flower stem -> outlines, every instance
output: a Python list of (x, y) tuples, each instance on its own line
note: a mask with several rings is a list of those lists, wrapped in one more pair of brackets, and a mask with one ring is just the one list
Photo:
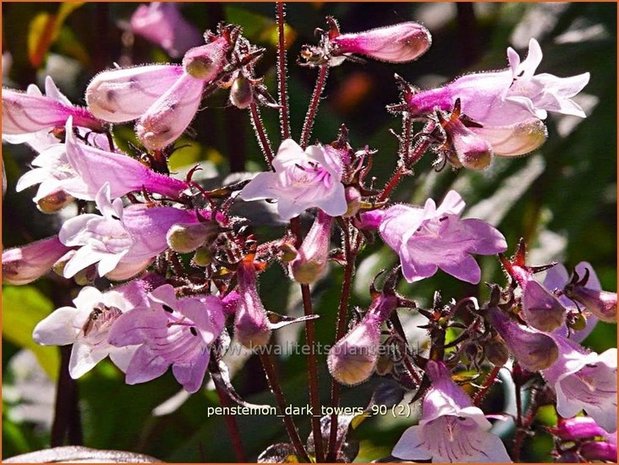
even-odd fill
[(435, 127), (435, 123), (431, 121), (427, 123), (421, 135), (427, 134), (427, 136), (421, 138), (411, 151), (404, 144), (410, 144), (410, 127), (407, 131), (407, 124), (405, 120), (404, 128), (403, 141), (402, 158), (400, 158), (398, 167), (386, 184), (385, 187), (377, 199), (380, 202), (386, 200), (397, 186), (405, 175), (409, 174), (411, 167), (417, 163), (425, 153), (430, 146), (433, 140), (429, 135)]
[(281, 389), (278, 377), (271, 359), (271, 355), (261, 350), (259, 357), (269, 385), (274, 395), (283, 419), (284, 425), (299, 460), (306, 463), (310, 463), (310, 460), (302, 442), (295, 424), (291, 416), (285, 413), (288, 404)]
[(267, 163), (271, 168), (274, 154), (266, 131), (263, 122), (258, 105), (255, 103), (250, 104), (250, 111), (251, 121), (254, 128), (259, 145)]
[(51, 433), (51, 447), (56, 447), (65, 445), (65, 437), (70, 445), (79, 445), (83, 444), (83, 436), (79, 408), (78, 404), (79, 398), (77, 382), (69, 376), (69, 363), (71, 352), (71, 346), (60, 347), (61, 361), (56, 394), (54, 417)]
[(320, 105), (320, 100), (325, 87), (328, 75), (329, 67), (326, 63), (320, 66), (316, 82), (303, 126), (300, 141), (300, 146), (304, 149), (307, 147), (312, 131), (319, 105)]
[[(241, 440), (241, 435), (234, 415), (225, 414), (224, 418), (234, 451), (237, 462), (243, 463), (248, 461), (247, 460)], [(220, 402), (223, 407), (227, 407), (231, 405), (227, 394), (219, 383), (215, 382), (216, 389)]]
[(487, 376), (481, 388), (475, 395), (473, 399), (473, 404), (478, 407), (479, 407), (482, 402), (490, 389), (493, 385), (496, 378), (502, 366), (495, 366), (490, 372)]
[[(339, 341), (344, 335), (346, 330), (348, 309), (351, 291), (352, 278), (354, 274), (355, 260), (357, 247), (353, 250), (351, 244), (350, 230), (348, 221), (346, 221), (346, 225), (343, 229), (344, 233), (344, 243), (346, 262), (342, 287), (338, 308), (335, 342)], [(329, 443), (327, 458), (327, 462), (334, 462), (337, 458), (337, 431), (338, 421), (337, 414), (332, 414), (330, 422)], [(335, 379), (331, 379), (331, 407), (339, 407), (341, 386)]]
[(279, 101), (280, 105), (279, 112), (281, 133), (282, 139), (288, 139), (291, 135), (289, 117), (289, 107), (287, 89), (287, 74), (286, 55), (285, 24), (285, 2), (278, 1), (276, 4), (276, 19), (278, 30), (278, 44), (277, 67), (278, 85)]
[[(314, 320), (306, 320), (305, 325), (306, 344), (311, 349), (308, 358), (308, 369), (310, 406), (315, 413), (311, 418), (312, 430), (314, 438), (316, 458), (316, 462), (324, 462), (324, 453), (322, 432), (320, 422), (320, 413), (321, 409), (318, 380), (317, 358), (315, 352), (316, 343), (315, 326)], [(304, 313), (307, 317), (313, 315), (310, 286), (302, 283), (301, 288), (303, 301)]]

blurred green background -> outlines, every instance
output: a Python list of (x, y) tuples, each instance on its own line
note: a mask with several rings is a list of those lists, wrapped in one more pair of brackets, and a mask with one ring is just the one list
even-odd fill
[[(411, 64), (393, 65), (369, 61), (365, 64), (348, 62), (331, 71), (312, 137), (326, 143), (335, 139), (340, 123), (348, 125), (352, 146), (378, 149), (373, 169), (379, 187), (395, 169), (397, 142), (388, 129), (399, 130), (399, 121), (383, 109), (399, 97), (392, 75), (396, 72), (418, 87), (437, 86), (467, 71), (505, 68), (508, 44), (524, 55), (530, 36), (539, 39), (545, 55), (539, 71), (564, 76), (590, 71), (592, 80), (578, 99), (589, 116), (586, 120), (552, 115), (548, 118), (549, 141), (533, 155), (517, 159), (496, 159), (490, 169), (480, 173), (431, 170), (432, 156), (428, 156), (416, 167), (416, 176), (408, 179), (396, 190), (397, 200), (421, 203), (429, 196), (439, 200), (449, 188), (456, 188), (467, 202), (467, 214), (485, 219), (500, 227), (512, 249), (521, 236), (530, 245), (529, 262), (536, 265), (559, 259), (570, 267), (583, 260), (591, 261), (605, 289), (616, 290), (616, 3), (458, 3), (313, 3), (288, 4), (290, 100), (293, 133), (298, 137), (317, 71), (294, 65), (302, 44), (315, 43), (314, 28), (325, 26), (324, 16), (334, 15), (346, 33), (409, 20), (422, 21), (433, 35), (433, 46), (425, 56)], [(122, 65), (170, 61), (165, 52), (141, 38), (128, 36), (122, 27), (138, 4), (109, 3), (66, 4), (52, 3), (3, 3), (3, 86), (22, 88), (51, 74), (62, 91), (76, 104), (84, 104), (83, 91), (94, 74), (118, 62)], [(180, 390), (170, 374), (145, 385), (127, 386), (115, 366), (104, 362), (78, 382), (85, 446), (143, 452), (167, 461), (234, 461), (234, 455), (221, 417), (206, 418), (206, 407), (219, 403), (214, 391), (198, 393), (165, 415), (153, 415), (153, 410)], [(3, 458), (48, 446), (59, 349), (37, 347), (31, 340), (32, 327), (54, 308), (69, 303), (77, 288), (47, 277), (26, 287), (3, 286)], [(245, 112), (227, 106), (225, 91), (211, 98), (192, 124), (194, 134), (177, 143), (186, 145), (171, 158), (173, 170), (201, 161), (214, 183), (235, 171), (263, 170), (263, 161)], [(272, 94), (276, 96), (274, 71), (276, 34), (273, 3), (189, 3), (182, 6), (183, 15), (202, 30), (215, 27), (220, 20), (240, 24), (249, 40), (268, 49), (258, 68)], [(15, 184), (34, 156), (29, 148), (4, 144), (2, 153), (9, 185), (3, 201), (3, 245), (8, 248), (56, 233), (61, 219), (38, 212), (31, 201), (31, 192), (15, 193)], [(385, 457), (412, 419), (382, 417), (365, 420), (352, 434), (361, 444), (359, 462)], [(342, 272), (334, 266), (331, 277), (314, 287), (315, 310), (322, 316), (317, 323), (318, 339), (324, 344), (332, 344)], [(282, 313), (301, 314), (298, 292), (279, 267), (273, 267), (261, 278), (261, 294), (268, 309)], [(267, 445), (286, 440), (280, 420), (262, 417), (238, 417), (248, 459), (254, 460)], [(367, 306), (369, 281), (382, 268), (396, 262), (392, 252), (374, 244), (363, 252), (355, 281), (353, 303)], [(485, 286), (471, 286), (442, 274), (400, 290), (426, 304), (436, 288), (447, 298), (486, 294)], [(281, 357), (278, 367), (289, 402), (298, 406), (308, 403), (304, 356)], [(272, 403), (257, 360), (240, 361), (233, 382), (239, 393), (253, 403)], [(598, 352), (616, 346), (616, 326), (601, 323), (585, 343)], [(542, 434), (524, 448), (524, 460), (549, 462), (550, 437)], [(344, 389), (345, 405), (365, 406), (378, 379), (354, 389)], [(482, 258), (483, 280), (504, 283), (495, 257)], [(277, 110), (262, 110), (273, 144), (278, 145)], [(321, 394), (326, 402), (330, 391), (324, 355), (321, 359)], [(309, 433), (309, 419), (296, 419), (303, 436)], [(131, 125), (115, 129), (118, 137), (130, 137)], [(303, 335), (292, 330), (279, 337), (302, 341)], [(44, 372), (35, 370), (36, 363), (23, 349), (31, 349)]]

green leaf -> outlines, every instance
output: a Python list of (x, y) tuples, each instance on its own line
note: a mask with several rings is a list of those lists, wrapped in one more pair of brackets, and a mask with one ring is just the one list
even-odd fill
[(59, 366), (59, 354), (56, 347), (43, 347), (35, 343), (32, 337), (33, 330), (37, 323), (47, 316), (54, 308), (52, 302), (34, 286), (4, 286), (2, 298), (3, 312), (3, 338), (21, 347), (32, 350), (42, 367), (54, 381), (57, 377)]

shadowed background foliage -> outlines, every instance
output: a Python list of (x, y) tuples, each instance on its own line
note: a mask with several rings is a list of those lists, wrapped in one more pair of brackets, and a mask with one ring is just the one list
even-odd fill
[[(592, 79), (579, 100), (590, 117), (583, 121), (572, 117), (548, 118), (549, 141), (530, 157), (495, 160), (490, 169), (480, 173), (443, 171), (434, 174), (429, 155), (418, 165), (415, 176), (406, 180), (396, 191), (397, 200), (421, 203), (429, 196), (437, 199), (455, 187), (467, 201), (468, 214), (489, 220), (505, 234), (512, 250), (520, 236), (528, 241), (532, 265), (558, 260), (572, 266), (585, 259), (593, 264), (605, 289), (616, 289), (616, 3), (543, 4), (353, 3), (290, 3), (288, 11), (290, 97), (293, 135), (298, 136), (317, 71), (294, 65), (301, 45), (315, 42), (314, 28), (323, 27), (326, 14), (336, 17), (345, 33), (408, 20), (422, 21), (433, 35), (433, 48), (417, 62), (404, 65), (347, 62), (331, 72), (312, 137), (326, 143), (333, 140), (341, 123), (348, 125), (352, 146), (378, 149), (373, 169), (379, 187), (395, 169), (397, 142), (388, 129), (398, 130), (400, 122), (383, 109), (398, 100), (393, 74), (397, 73), (420, 88), (441, 84), (467, 71), (500, 69), (506, 65), (505, 49), (509, 44), (524, 54), (530, 37), (538, 37), (545, 55), (540, 70), (563, 77), (589, 71)], [(22, 88), (51, 74), (62, 91), (75, 103), (84, 104), (83, 91), (94, 73), (118, 63), (170, 62), (165, 52), (140, 38), (127, 36), (123, 26), (138, 4), (3, 3), (3, 85)], [(221, 417), (206, 417), (206, 407), (219, 403), (213, 390), (203, 391), (162, 415), (152, 411), (180, 389), (170, 374), (144, 385), (126, 386), (118, 369), (106, 361), (77, 382), (84, 443), (91, 447), (142, 452), (170, 461), (234, 461), (234, 455)], [(51, 276), (25, 287), (3, 287), (3, 457), (48, 447), (60, 358), (58, 347), (39, 348), (30, 339), (33, 326), (54, 308), (70, 303), (78, 288)], [(170, 161), (174, 171), (201, 161), (211, 182), (222, 181), (230, 172), (262, 170), (264, 165), (246, 113), (228, 106), (224, 92), (208, 100)], [(274, 6), (269, 3), (187, 3), (182, 8), (183, 15), (202, 30), (215, 27), (221, 20), (242, 25), (247, 38), (268, 49), (257, 69), (275, 96), (275, 42)], [(3, 145), (3, 158), (9, 186), (3, 201), (3, 245), (8, 248), (53, 234), (59, 227), (59, 217), (38, 213), (28, 192), (15, 193), (15, 182), (25, 171), (34, 154), (26, 147)], [(414, 420), (384, 416), (367, 419), (352, 433), (360, 445), (358, 460), (366, 461), (388, 456), (399, 435)], [(318, 340), (325, 344), (332, 344), (342, 272), (334, 266), (330, 278), (315, 286)], [(270, 444), (286, 440), (279, 419), (249, 415), (238, 419), (247, 456), (252, 461)], [(301, 314), (297, 287), (291, 285), (279, 267), (272, 267), (261, 279), (261, 294), (268, 310)], [(401, 292), (427, 304), (436, 288), (447, 298), (486, 294), (485, 286), (470, 286), (441, 273), (419, 284), (402, 286)], [(368, 305), (368, 283), (379, 270), (396, 262), (393, 253), (374, 244), (363, 252), (354, 286), (353, 304)], [(301, 406), (308, 403), (304, 356), (297, 354), (279, 358), (279, 368), (289, 403)], [(253, 403), (272, 403), (257, 360), (248, 359), (232, 380), (239, 393)], [(551, 437), (542, 432), (524, 448), (524, 460), (550, 461)], [(615, 325), (600, 324), (586, 343), (599, 352), (616, 345)], [(344, 405), (365, 406), (380, 378), (344, 393)], [(495, 258), (485, 256), (481, 261), (484, 281), (505, 282)], [(278, 140), (277, 110), (262, 110), (274, 145)], [(321, 357), (321, 394), (327, 402), (329, 385), (324, 353)], [(130, 139), (131, 125), (115, 127), (116, 140)], [(553, 411), (544, 409), (535, 428), (553, 423)], [(309, 419), (297, 417), (303, 436), (309, 433)], [(287, 340), (304, 339), (294, 331), (286, 333)], [(264, 238), (273, 233), (258, 227), (258, 236)], [(23, 350), (33, 350), (36, 360)]]

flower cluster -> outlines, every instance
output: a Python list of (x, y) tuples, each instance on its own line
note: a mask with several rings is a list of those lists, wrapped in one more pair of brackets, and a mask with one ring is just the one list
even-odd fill
[[(185, 23), (175, 4), (141, 5), (131, 19), (130, 29), (183, 60), (178, 64), (154, 64), (100, 71), (85, 89), (85, 108), (72, 104), (47, 77), (45, 96), (33, 85), (25, 92), (3, 88), (3, 140), (8, 143), (28, 143), (37, 154), (15, 188), (21, 192), (38, 185), (33, 200), (43, 214), (66, 213), (57, 235), (2, 252), (3, 283), (23, 286), (53, 271), (58, 279), (83, 286), (70, 306), (59, 307), (35, 327), (33, 337), (41, 345), (72, 345), (68, 374), (78, 379), (107, 357), (125, 374), (126, 384), (146, 383), (170, 371), (188, 393), (200, 391), (209, 372), (218, 388), (240, 403), (229, 382), (222, 382), (223, 359), (232, 339), (258, 353), (272, 342), (273, 331), (293, 322), (306, 327), (308, 343), (314, 335), (311, 286), (328, 275), (329, 265), (345, 267), (336, 338), (326, 361), (334, 383), (353, 386), (375, 377), (390, 377), (421, 402), (421, 419), (396, 441), (391, 455), (399, 459), (444, 462), (505, 462), (513, 460), (489, 419), (506, 419), (481, 404), (502, 367), (518, 387), (541, 393), (562, 419), (554, 429), (557, 456), (604, 460), (616, 459), (616, 348), (598, 354), (580, 345), (598, 321), (616, 322), (617, 293), (604, 291), (590, 263), (579, 263), (570, 274), (562, 264), (527, 265), (523, 241), (512, 258), (504, 257), (509, 243), (494, 225), (468, 215), (464, 198), (453, 189), (420, 205), (394, 202), (390, 193), (422, 157), (437, 153), (436, 168), (448, 162), (455, 169), (485, 169), (495, 156), (520, 156), (542, 146), (548, 134), (544, 122), (549, 112), (586, 117), (573, 98), (588, 83), (589, 73), (565, 78), (535, 73), (543, 57), (539, 43), (532, 38), (525, 61), (509, 47), (507, 70), (467, 74), (437, 89), (420, 90), (398, 79), (402, 99), (389, 109), (404, 119), (396, 170), (383, 189), (376, 189), (371, 169), (375, 151), (366, 146), (354, 150), (344, 125), (334, 141), (307, 144), (320, 98), (313, 98), (302, 138), (297, 142), (286, 133), (274, 151), (260, 117), (260, 107), (283, 108), (285, 98), (275, 103), (254, 68), (264, 50), (250, 43), (237, 25), (223, 25), (203, 37)], [(182, 180), (170, 173), (167, 160), (210, 94), (229, 89), (233, 110), (248, 110), (268, 166), (250, 179), (210, 190), (192, 179), (197, 166)], [(334, 18), (327, 18), (329, 29), (320, 33), (319, 44), (303, 47), (299, 63), (319, 68), (323, 80), (327, 69), (363, 57), (395, 64), (417, 61), (431, 46), (431, 35), (424, 26), (411, 21), (358, 33), (342, 33)], [(430, 307), (397, 293), (400, 277), (412, 286), (440, 272), (473, 286), (483, 279), (476, 256), (495, 256), (507, 275), (505, 284), (490, 283), (491, 295), (484, 303), (470, 297), (444, 302), (437, 291)], [(375, 240), (386, 244), (398, 261), (377, 290), (383, 271), (370, 286), (371, 304), (348, 321), (349, 291), (357, 257)], [(297, 319), (267, 310), (260, 296), (260, 274), (278, 263), (301, 288), (305, 316)], [(286, 421), (294, 455), (307, 461), (310, 450), (317, 460), (355, 458), (343, 456), (346, 431), (335, 414), (313, 424), (312, 447), (304, 448)], [(230, 209), (241, 201), (275, 203), (274, 216), (287, 226), (283, 234), (267, 240), (251, 231), (249, 218)], [(429, 335), (428, 352), (412, 351), (396, 309), (406, 309), (425, 319), (420, 328)], [(115, 125), (135, 121), (136, 153), (121, 150), (112, 130)], [(485, 385), (456, 384), (456, 375), (469, 370), (488, 374)], [(269, 358), (261, 355), (268, 381), (278, 389)], [(338, 441), (322, 441), (328, 455), (318, 444), (325, 426)], [(517, 441), (529, 421), (518, 411)], [(316, 364), (309, 367), (311, 396), (315, 396)], [(423, 121), (425, 130), (413, 134), (411, 120)], [(305, 233), (301, 217), (314, 221)], [(63, 208), (77, 204), (73, 218)], [(336, 237), (342, 248), (332, 247)]]

